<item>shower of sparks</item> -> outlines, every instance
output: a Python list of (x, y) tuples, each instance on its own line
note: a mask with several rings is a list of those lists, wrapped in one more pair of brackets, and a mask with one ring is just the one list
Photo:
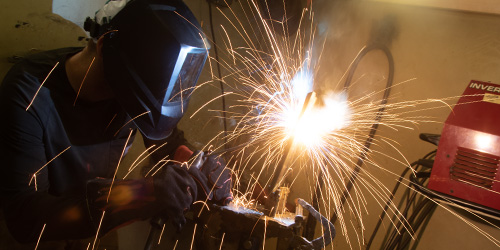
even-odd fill
[[(299, 163), (299, 158), (306, 156), (311, 160), (307, 163), (307, 174), (311, 173), (317, 179), (320, 172), (325, 176), (326, 187), (323, 193), (324, 208), (332, 207), (339, 218), (345, 233), (346, 229), (339, 203), (341, 195), (351, 174), (357, 155), (364, 150), (363, 142), (375, 121), (380, 105), (363, 102), (376, 93), (356, 101), (349, 100), (346, 91), (319, 93), (317, 102), (302, 112), (306, 95), (314, 89), (314, 75), (315, 69), (313, 54), (314, 28), (310, 27), (311, 32), (303, 35), (300, 27), (294, 40), (276, 36), (271, 26), (265, 20), (257, 27), (251, 27), (251, 32), (247, 32), (237, 17), (235, 23), (221, 11), (246, 42), (248, 47), (229, 47), (226, 54), (231, 58), (224, 62), (220, 62), (231, 74), (227, 77), (235, 80), (234, 93), (240, 97), (239, 103), (230, 107), (228, 113), (238, 122), (226, 140), (230, 143), (235, 143), (241, 138), (251, 138), (249, 144), (240, 150), (239, 173), (257, 170), (256, 180), (266, 187), (273, 176), (281, 174), (272, 172), (283, 154), (284, 146), (288, 140), (293, 139), (293, 150), (295, 157), (286, 162), (285, 177), (292, 167), (305, 171), (306, 165)], [(349, 206), (360, 217), (365, 198), (358, 192), (359, 184), (355, 186), (356, 197), (350, 197)], [(385, 123), (395, 128), (408, 121), (386, 112), (382, 115)], [(381, 203), (386, 192), (376, 180), (370, 182), (364, 178), (361, 183), (374, 189), (380, 188), (375, 192)], [(248, 197), (255, 185), (249, 184), (246, 190), (238, 190), (244, 198), (235, 195), (235, 203), (253, 199)], [(252, 40), (251, 33), (261, 33), (267, 40), (258, 46), (267, 46), (260, 50)], [(248, 1), (257, 20), (265, 19), (254, 1)], [(393, 106), (394, 110), (405, 105)], [(323, 209), (330, 216), (330, 209)], [(245, 16), (249, 21), (252, 17)]]
[(254, 200), (248, 200), (248, 198), (245, 194), (237, 193), (234, 197), (230, 204), (228, 205), (230, 209), (232, 209), (236, 211), (240, 211), (244, 209), (256, 209), (256, 201)]
[[(347, 233), (347, 225), (352, 224), (345, 221), (343, 214), (349, 212), (359, 219), (360, 235), (356, 232), (359, 245), (364, 237), (365, 227), (361, 218), (367, 213), (368, 202), (366, 195), (371, 195), (382, 210), (390, 194), (388, 188), (371, 173), (362, 168), (359, 173), (354, 172), (358, 159), (364, 157), (363, 165), (369, 165), (396, 176), (397, 174), (378, 165), (371, 156), (375, 154), (381, 155), (405, 166), (410, 166), (392, 138), (380, 138), (368, 139), (372, 145), (387, 145), (399, 153), (403, 160), (366, 146), (366, 142), (374, 123), (397, 132), (401, 129), (413, 129), (421, 122), (433, 122), (432, 118), (414, 114), (427, 110), (448, 107), (447, 101), (455, 101), (458, 97), (405, 101), (393, 103), (374, 102), (386, 89), (371, 92), (361, 97), (350, 97), (348, 89), (333, 90), (317, 92), (317, 100), (301, 115), (306, 95), (316, 90), (314, 76), (318, 69), (318, 54), (314, 45), (314, 15), (311, 9), (304, 9), (297, 34), (288, 38), (276, 35), (272, 26), (268, 23), (255, 0), (247, 0), (250, 10), (242, 8), (243, 13), (236, 14), (232, 8), (220, 12), (231, 26), (222, 28), (227, 37), (224, 42), (226, 59), (217, 61), (229, 74), (218, 80), (212, 72), (215, 81), (223, 81), (232, 91), (219, 96), (236, 96), (238, 100), (226, 111), (229, 117), (236, 122), (226, 138), (229, 147), (239, 147), (233, 169), (236, 174), (234, 186), (234, 199), (230, 207), (237, 209), (257, 209), (257, 201), (253, 194), (257, 186), (267, 187), (274, 175), (280, 175), (275, 170), (284, 152), (287, 140), (293, 139), (292, 156), (285, 161), (285, 170), (280, 182), (293, 172), (297, 175), (304, 174), (315, 183), (323, 179), (324, 185), (320, 193), (321, 211), (326, 217), (337, 216), (343, 233), (351, 246)], [(358, 177), (343, 207), (340, 201), (349, 180), (354, 174)], [(239, 47), (229, 38), (227, 28), (233, 28), (246, 45)], [(396, 204), (390, 203), (388, 212), (401, 218)], [(252, 179), (243, 185), (240, 181), (244, 176), (252, 175)], [(244, 23), (256, 24), (245, 28)], [(298, 178), (293, 176), (291, 185)], [(311, 196), (315, 188), (311, 186)], [(307, 22), (312, 25), (304, 28)], [(271, 22), (276, 26), (280, 22)], [(405, 228), (411, 233), (412, 228)]]

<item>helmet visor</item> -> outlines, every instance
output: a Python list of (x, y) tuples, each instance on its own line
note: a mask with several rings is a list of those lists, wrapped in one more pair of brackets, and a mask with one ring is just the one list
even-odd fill
[(207, 57), (207, 50), (205, 49), (188, 46), (182, 46), (174, 69), (168, 87), (162, 106), (165, 106), (169, 102), (182, 102), (189, 98), (196, 85), (198, 79)]

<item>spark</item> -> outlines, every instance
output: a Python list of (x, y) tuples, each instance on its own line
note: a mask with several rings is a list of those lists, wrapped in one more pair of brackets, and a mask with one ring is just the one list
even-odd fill
[[(158, 244), (159, 245), (161, 241), (165, 228), (166, 224), (165, 226), (165, 222), (162, 227), (162, 228), (158, 241), (157, 245)], [(174, 248), (175, 250), (175, 247)]]
[(222, 246), (224, 242), (225, 233), (223, 233), (221, 240), (220, 246), (219, 249), (220, 250), (222, 249)]
[(35, 191), (38, 191), (37, 184), (36, 174), (33, 174), (32, 178), (34, 181)]
[(75, 106), (78, 98), (80, 94), (81, 90), (83, 86), (83, 84), (85, 81), (95, 60), (95, 57), (93, 57), (89, 66), (84, 76), (77, 92), (77, 94), (74, 101), (73, 106)]
[(218, 96), (207, 102), (195, 112), (190, 116), (190, 120), (192, 118), (200, 111), (205, 107), (211, 103), (212, 102), (216, 100), (220, 100), (218, 99), (220, 98), (227, 95), (231, 95), (234, 94), (230, 92), (226, 92), (225, 94)]
[(190, 249), (192, 250), (193, 249), (193, 245), (194, 243), (195, 237), (197, 226), (199, 224), (194, 224), (194, 228), (192, 238)]
[(43, 233), (46, 226), (46, 224), (44, 224), (38, 239), (35, 247), (35, 250), (37, 249)]
[(266, 237), (267, 227), (267, 217), (264, 217), (264, 231), (263, 240), (262, 249), (264, 250), (265, 248)]
[(129, 146), (128, 147), (128, 143), (134, 131), (132, 130), (130, 130), (130, 132), (125, 144), (124, 145), (122, 152), (116, 167), (114, 175), (112, 179), (111, 186), (110, 184), (108, 195), (106, 201), (107, 202), (109, 202), (109, 200), (111, 193), (116, 177), (121, 161), (127, 150)]
[(105, 210), (104, 210), (101, 217), (96, 233), (93, 243), (92, 248), (92, 250), (94, 250), (95, 246), (96, 243), (98, 238), (99, 232), (101, 228), (102, 223), (105, 215)]
[(152, 167), (149, 170), (144, 176), (144, 177), (148, 177), (151, 173), (151, 176), (157, 175), (155, 174), (163, 168), (163, 167), (169, 163), (174, 162), (175, 161), (169, 160), (164, 160), (169, 157), (168, 156), (168, 155), (163, 158), (163, 159), (158, 162)]
[(139, 117), (147, 114), (151, 112), (152, 111), (147, 111), (145, 112), (144, 112), (136, 116), (128, 121), (119, 129), (118, 129), (114, 135), (115, 136), (119, 134), (117, 133), (121, 132), (119, 131), (128, 125), (129, 123), (133, 121)]
[(116, 118), (117, 114), (114, 114), (114, 115), (108, 124), (105, 129), (106, 132), (107, 130), (114, 120)]
[(30, 108), (39, 92), (42, 87), (46, 81), (55, 69), (59, 64), (59, 62), (57, 62), (40, 85), (40, 86), (36, 92), (34, 96), (29, 104), (26, 109), (27, 112), (29, 108)]
[[(156, 146), (157, 145), (152, 145), (140, 154), (132, 164), (131, 164), (127, 173), (123, 178), (124, 179), (126, 179), (130, 173), (131, 174), (134, 171), (136, 167), (140, 165), (143, 161), (153, 154), (158, 150), (162, 148), (166, 145), (167, 145), (167, 142), (166, 142), (161, 145), (157, 147)], [(148, 172), (145, 177), (150, 173), (151, 172)], [(150, 150), (154, 148), (155, 147), (156, 147), (154, 150)], [(144, 157), (142, 156), (146, 154), (146, 156)], [(152, 168), (150, 169), (153, 169), (156, 165)], [(168, 156), (169, 155), (165, 156), (168, 157)]]
[[(153, 144), (145, 150), (137, 157), (136, 158), (132, 164), (131, 164), (127, 173), (123, 178), (124, 179), (126, 179), (129, 174), (134, 170), (135, 170), (136, 166), (140, 165), (152, 152), (150, 152), (156, 145)], [(146, 157), (144, 157), (142, 156), (146, 154), (147, 154)], [(157, 150), (156, 148), (155, 151)]]
[(67, 147), (67, 148), (62, 151), (54, 157), (51, 160), (46, 163), (33, 174), (29, 182), (28, 186), (31, 185), (32, 181), (34, 181), (35, 185), (35, 190), (37, 190), (36, 181), (36, 177), (38, 173), (42, 170), (49, 164), (54, 160), (69, 149), (72, 147), (70, 146)]
[[(203, 207), (207, 209), (207, 211), (210, 211), (210, 207), (208, 205), (207, 201), (203, 201), (199, 200), (192, 203), (194, 204), (192, 205), (196, 204), (201, 203)], [(200, 216), (203, 210), (201, 209), (199, 210), (201, 210), (198, 215), (198, 217)]]

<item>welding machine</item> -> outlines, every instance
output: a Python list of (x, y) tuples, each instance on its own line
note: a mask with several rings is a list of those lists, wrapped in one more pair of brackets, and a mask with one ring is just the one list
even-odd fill
[(428, 188), (443, 194), (451, 196), (470, 202), (498, 210), (500, 210), (500, 176), (499, 172), (500, 158), (500, 85), (487, 82), (472, 80), (467, 87), (445, 122), (439, 142), (436, 156), (429, 181)]

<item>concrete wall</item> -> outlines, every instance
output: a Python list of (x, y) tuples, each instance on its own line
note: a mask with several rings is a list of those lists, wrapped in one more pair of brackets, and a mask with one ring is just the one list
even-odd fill
[(493, 14), (500, 14), (500, 6), (497, 1), (493, 0), (480, 0), (472, 2), (473, 1), (455, 0), (372, 0), (374, 1), (387, 2), (391, 3), (406, 4), (420, 6), (439, 8), (467, 11), (479, 12)]
[(30, 53), (67, 46), (83, 46), (86, 42), (81, 38), (85, 38), (84, 32), (76, 25), (62, 18), (58, 15), (52, 14), (52, 1), (43, 0), (39, 1), (22, 0), (20, 1), (3, 1), (0, 3), (1, 7), (2, 21), (0, 25), (0, 32), (3, 34), (0, 39), (0, 73), (3, 77), (11, 65), (9, 61), (15, 60), (15, 56), (23, 56)]

